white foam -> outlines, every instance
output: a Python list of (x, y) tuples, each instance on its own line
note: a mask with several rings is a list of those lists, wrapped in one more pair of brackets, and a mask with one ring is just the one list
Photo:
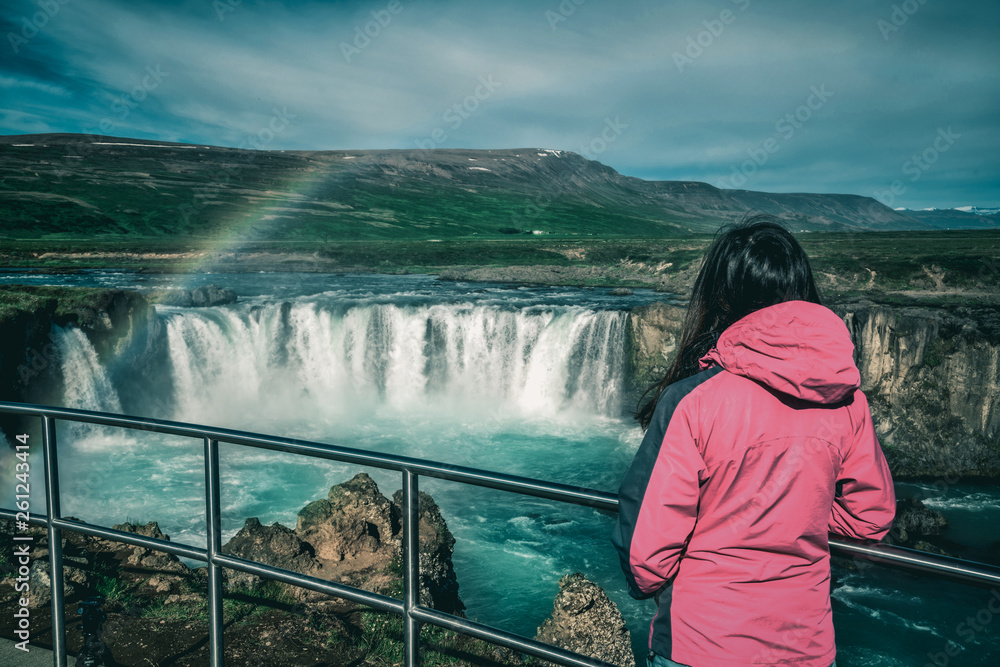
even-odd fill
[(505, 543), (502, 549), (503, 552), (511, 556), (514, 556), (522, 559), (535, 561), (536, 560), (542, 563), (549, 563), (553, 561), (550, 557), (544, 557), (536, 551), (530, 550), (525, 550), (512, 548), (509, 543)]
[(921, 598), (915, 596), (902, 594), (899, 590), (880, 588), (875, 586), (865, 585), (855, 585), (848, 583), (843, 583), (838, 586), (834, 592), (838, 597), (845, 596), (850, 596), (853, 598), (878, 598), (883, 600), (887, 600), (891, 599), (909, 604), (921, 604)]
[(938, 511), (957, 511), (982, 512), (995, 510), (995, 495), (983, 492), (981, 493), (971, 493), (965, 496), (948, 498), (934, 497), (924, 497), (920, 499), (925, 506)]

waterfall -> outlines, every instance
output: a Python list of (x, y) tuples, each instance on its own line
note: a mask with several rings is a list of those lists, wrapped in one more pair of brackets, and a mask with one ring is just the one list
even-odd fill
[(254, 421), (266, 414), (269, 420), (307, 411), (334, 419), (379, 405), (396, 410), (456, 410), (480, 405), (526, 415), (553, 415), (572, 410), (608, 415), (618, 411), (624, 371), (625, 313), (568, 306), (507, 309), (497, 305), (439, 304), (420, 306), (374, 303), (347, 306), (308, 301), (231, 309), (176, 310), (164, 313), (171, 371), (170, 378), (178, 420), (209, 423)]
[(53, 337), (60, 354), (65, 387), (63, 399), (64, 407), (120, 413), (122, 409), (118, 394), (101, 363), (94, 348), (84, 333), (75, 327), (64, 328), (53, 327)]
[[(115, 413), (123, 412), (119, 395), (106, 369), (102, 366), (96, 351), (85, 334), (78, 328), (53, 326), (53, 339), (60, 353), (64, 389), (63, 402), (64, 407)], [(82, 448), (100, 448), (131, 443), (131, 436), (127, 431), (92, 424), (59, 422), (57, 427), (61, 433), (68, 434)]]

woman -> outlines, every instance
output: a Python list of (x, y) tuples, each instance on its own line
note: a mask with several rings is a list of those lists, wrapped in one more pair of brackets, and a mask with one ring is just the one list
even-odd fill
[(888, 532), (896, 508), (892, 480), (874, 430), (853, 357), (853, 346), (843, 321), (820, 303), (806, 254), (791, 235), (772, 218), (759, 215), (724, 231), (710, 247), (695, 283), (675, 359), (652, 397), (636, 415), (647, 432), (619, 491), (620, 513), (613, 537), (633, 598), (656, 597), (658, 610), (650, 629), (650, 664), (655, 667), (680, 664), (701, 667), (748, 665), (830, 666), (836, 658), (831, 608), (828, 532), (861, 539), (878, 539)]

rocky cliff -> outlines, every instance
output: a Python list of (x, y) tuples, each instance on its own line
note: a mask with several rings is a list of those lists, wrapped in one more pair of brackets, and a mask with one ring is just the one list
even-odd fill
[(631, 644), (631, 637), (620, 611), (600, 587), (590, 581), (581, 572), (564, 576), (559, 582), (560, 591), (554, 601), (552, 614), (538, 629), (536, 640), (624, 667), (635, 667), (635, 658)]
[[(311, 502), (300, 511), (294, 530), (276, 523), (265, 528), (256, 518), (247, 519), (243, 528), (223, 547), (223, 551), (235, 556), (297, 571), (303, 574), (357, 586), (376, 592), (397, 596), (401, 593), (402, 515), (402, 494), (399, 490), (391, 500), (380, 493), (375, 482), (366, 473), (360, 473), (352, 479), (330, 488), (327, 498)], [(419, 493), (420, 594), (421, 604), (449, 613), (461, 613), (465, 607), (458, 595), (458, 585), (451, 559), (455, 541), (434, 500), (427, 494)], [(261, 582), (257, 576), (234, 572), (228, 577), (232, 586), (255, 587)], [(288, 586), (287, 593), (295, 599), (311, 601), (326, 597), (300, 588)]]
[(678, 344), (686, 308), (665, 303), (654, 303), (649, 305), (633, 309), (628, 318), (630, 375), (626, 387), (626, 394), (623, 404), (628, 411), (635, 411), (639, 401), (650, 386), (659, 382), (664, 376)]
[[(156, 317), (153, 304), (189, 307), (225, 305), (236, 302), (238, 295), (231, 289), (208, 285), (189, 290), (177, 289), (155, 291), (144, 295), (132, 290), (53, 286), (0, 285), (0, 400), (57, 405), (63, 392), (62, 358), (53, 327), (75, 327), (84, 333), (92, 344), (101, 364), (113, 372), (117, 368), (129, 369), (127, 373), (115, 373), (123, 410), (132, 414), (148, 412), (150, 401), (168, 400), (149, 396), (148, 388), (158, 383), (169, 362), (163, 319)], [(0, 426), (8, 435), (33, 428), (37, 420), (23, 420), (0, 415)], [(155, 416), (166, 417), (172, 413), (168, 405), (160, 405)], [(134, 405), (136, 400), (144, 400), (143, 406)]]
[[(132, 364), (154, 353), (151, 345), (156, 339), (158, 322), (148, 301), (138, 292), (116, 289), (78, 288), (38, 286), (8, 285), (0, 288), (0, 400), (39, 403), (47, 403), (61, 391), (60, 353), (53, 336), (53, 326), (76, 326), (87, 335), (101, 359)], [(36, 420), (21, 420), (0, 414), (0, 426), (8, 435), (35, 427)]]
[[(990, 478), (1000, 476), (1000, 309), (993, 307), (937, 307), (881, 305), (863, 299), (833, 304), (832, 309), (844, 319), (855, 345), (855, 359), (861, 372), (862, 388), (869, 397), (878, 433), (896, 477)], [(662, 377), (679, 335), (684, 309), (664, 304), (655, 304), (633, 310), (630, 317), (633, 372), (633, 383), (625, 405), (632, 407), (643, 390)]]
[(0, 288), (0, 393), (5, 400), (28, 393), (37, 385), (36, 379), (45, 375), (54, 365), (58, 352), (54, 347), (51, 331), (53, 326), (74, 325), (86, 333), (100, 356), (105, 357), (121, 354), (134, 343), (137, 333), (150, 316), (152, 309), (146, 299), (137, 292), (117, 289), (75, 288), (40, 286), (7, 285)]
[(928, 476), (951, 478), (1000, 476), (1000, 310), (993, 308), (955, 308), (887, 307), (861, 301), (833, 306), (849, 328), (857, 348), (855, 357), (862, 375), (862, 387), (869, 397), (878, 433), (896, 475), (905, 477)]

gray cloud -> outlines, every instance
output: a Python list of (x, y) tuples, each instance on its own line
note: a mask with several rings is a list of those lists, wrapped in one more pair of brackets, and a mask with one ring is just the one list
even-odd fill
[[(701, 2), (493, 2), (401, 0), (391, 13), (388, 2), (284, 3), (243, 1), (219, 18), (212, 2), (163, 3), (101, 0), (68, 3), (14, 54), (8, 37), (0, 70), (0, 133), (99, 131), (102, 120), (114, 135), (239, 146), (266, 128), (275, 111), (295, 116), (268, 148), (410, 148), (425, 144), (486, 148), (530, 146), (590, 151), (608, 119), (628, 126), (594, 157), (626, 174), (655, 179), (692, 179), (730, 188), (742, 173), (746, 188), (779, 191), (851, 192), (870, 196), (902, 178), (908, 187), (895, 206), (1000, 205), (998, 116), (1000, 47), (994, 38), (1000, 7), (988, 0), (962, 3), (845, 1), (820, 3), (748, 0)], [(930, 148), (940, 127), (960, 136), (914, 181), (903, 165)], [(39, 6), (22, 0), (2, 10), (2, 34), (17, 34)], [(165, 74), (151, 89), (148, 67)], [(813, 89), (833, 92), (819, 105)], [(481, 76), (494, 83), (485, 96)]]

